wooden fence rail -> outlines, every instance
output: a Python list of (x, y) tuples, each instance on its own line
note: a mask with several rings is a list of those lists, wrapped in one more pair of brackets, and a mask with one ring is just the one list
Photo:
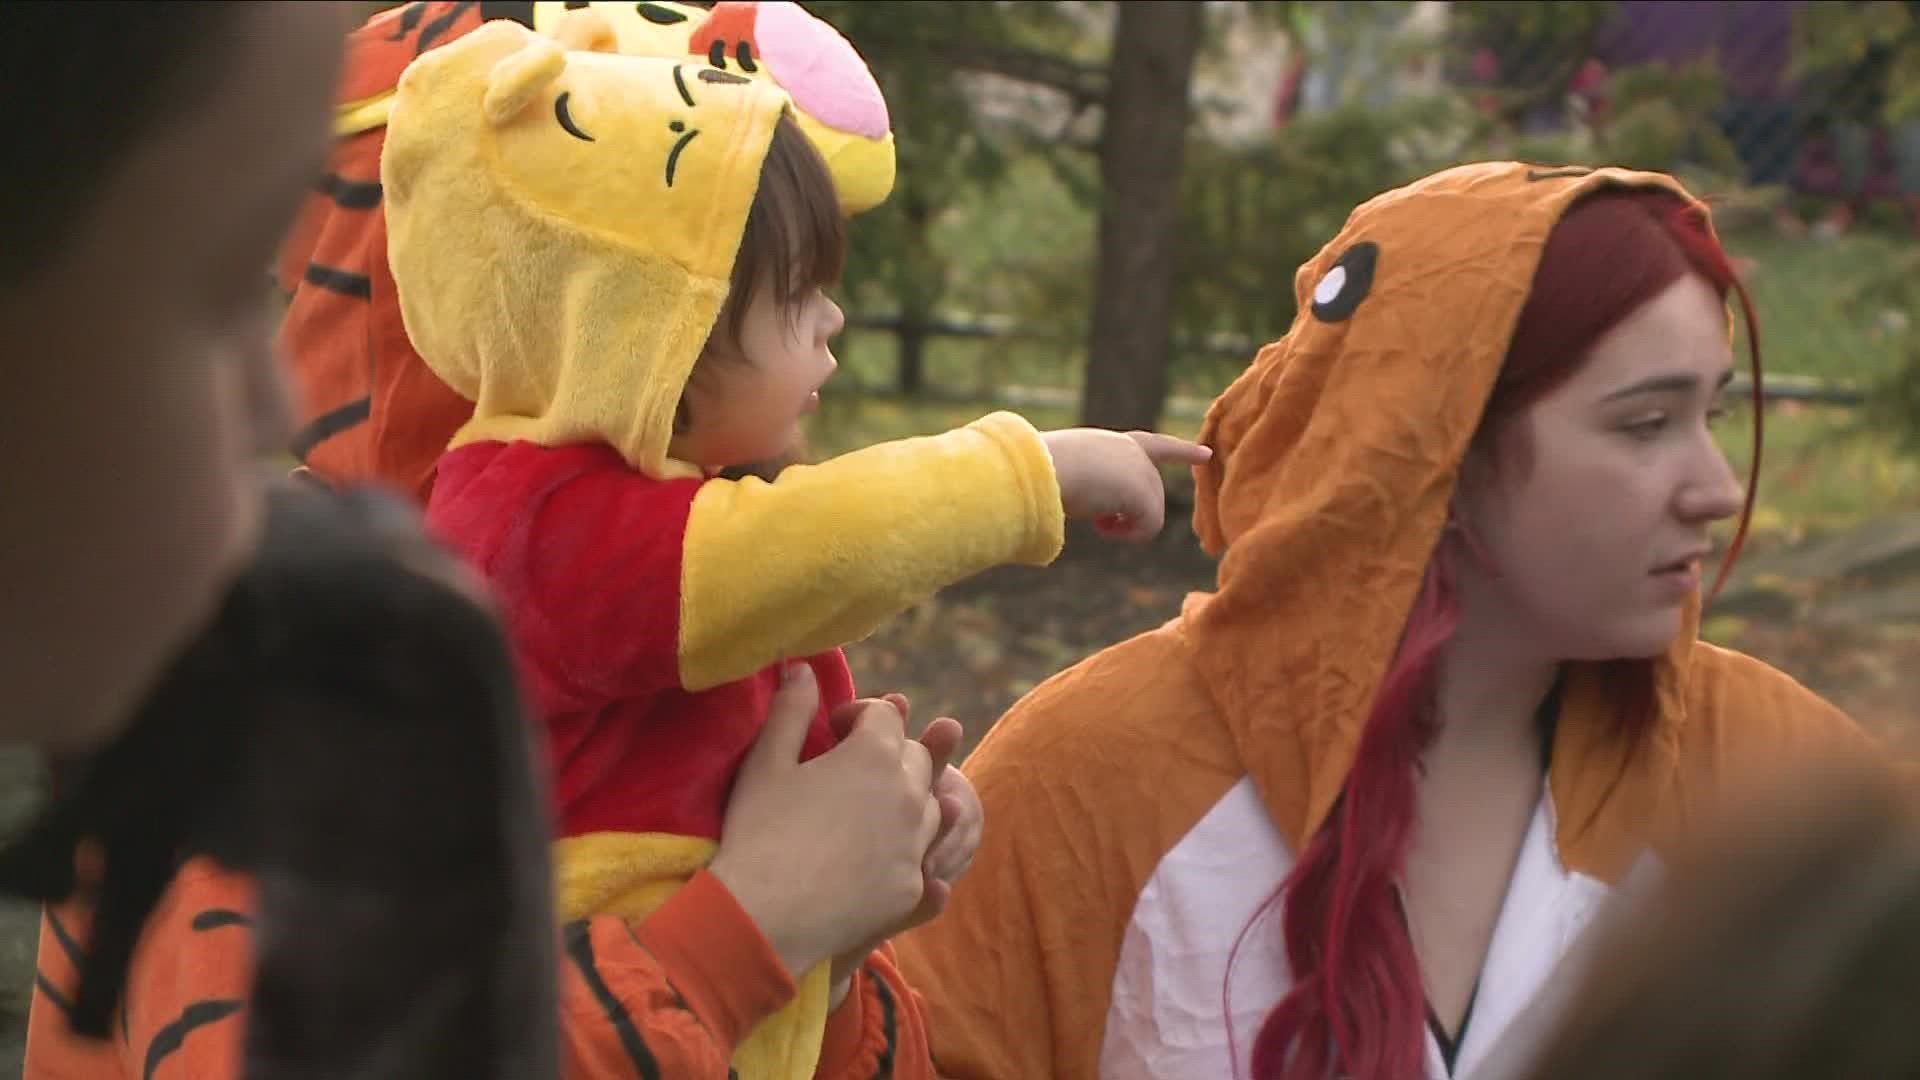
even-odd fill
[[(1035, 330), (996, 316), (970, 320), (936, 318), (909, 325), (894, 315), (850, 316), (848, 325), (851, 329), (896, 334), (914, 332), (924, 336), (980, 340), (1021, 341), (1058, 340), (1059, 335)], [(1867, 392), (1860, 387), (1788, 374), (1769, 374), (1763, 383), (1766, 402), (1858, 407), (1867, 403)], [(1078, 388), (1001, 386), (992, 389), (992, 398), (1010, 406), (1077, 407), (1079, 399)], [(1228, 335), (1213, 335), (1201, 340), (1175, 340), (1176, 352), (1251, 359), (1260, 344)], [(1197, 417), (1204, 412), (1207, 400), (1174, 396), (1167, 401), (1167, 414), (1177, 417)], [(981, 392), (957, 392), (929, 387), (920, 395), (938, 400), (978, 401)], [(1737, 375), (1727, 390), (1732, 400), (1742, 400), (1750, 393), (1750, 380)], [(884, 390), (868, 386), (863, 392), (885, 394)]]

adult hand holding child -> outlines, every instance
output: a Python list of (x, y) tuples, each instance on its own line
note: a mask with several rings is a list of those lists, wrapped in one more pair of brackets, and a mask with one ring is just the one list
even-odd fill
[(796, 977), (820, 962), (846, 954), (889, 933), (921, 903), (925, 890), (923, 863), (941, 825), (942, 811), (934, 793), (932, 756), (925, 745), (906, 736), (904, 713), (889, 702), (862, 701), (849, 704), (845, 735), (837, 747), (803, 764), (797, 760), (820, 693), (810, 666), (801, 663), (789, 669), (761, 737), (742, 768), (727, 812), (722, 843), (708, 870), (726, 886)]

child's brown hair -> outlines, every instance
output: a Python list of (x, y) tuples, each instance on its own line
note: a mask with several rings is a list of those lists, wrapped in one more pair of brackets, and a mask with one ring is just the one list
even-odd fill
[[(777, 307), (789, 313), (811, 290), (833, 286), (840, 279), (846, 258), (847, 234), (831, 173), (822, 158), (789, 113), (777, 122), (731, 274), (728, 295), (689, 381), (697, 380), (715, 363), (735, 363), (745, 359), (739, 343), (747, 311), (761, 289), (770, 289)], [(676, 431), (686, 431), (693, 419), (684, 395), (674, 421)]]

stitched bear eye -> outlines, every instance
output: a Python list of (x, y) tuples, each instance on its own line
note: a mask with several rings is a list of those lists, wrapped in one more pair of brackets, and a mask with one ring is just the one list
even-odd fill
[(573, 117), (570, 106), (571, 96), (570, 91), (564, 91), (556, 97), (554, 108), (556, 120), (563, 130), (576, 139), (588, 142), (595, 142), (594, 137), (579, 126)]
[(1371, 242), (1361, 242), (1346, 250), (1315, 286), (1310, 306), (1311, 313), (1323, 322), (1339, 322), (1349, 318), (1370, 292), (1378, 257), (1378, 246)]
[(667, 26), (675, 25), (686, 21), (688, 16), (659, 4), (642, 2), (636, 4), (637, 13), (645, 20), (656, 25)]

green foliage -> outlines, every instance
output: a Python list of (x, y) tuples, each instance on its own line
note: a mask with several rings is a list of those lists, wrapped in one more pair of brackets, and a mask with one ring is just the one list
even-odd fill
[(1461, 0), (1451, 6), (1451, 26), (1462, 59), (1476, 48), (1492, 48), (1505, 58), (1511, 70), (1503, 71), (1499, 86), (1487, 95), (1497, 102), (1505, 116), (1516, 117), (1538, 102), (1562, 96), (1588, 54), (1588, 46), (1615, 12), (1615, 5), (1604, 0), (1542, 0), (1520, 4), (1506, 0)]
[(1891, 123), (1920, 118), (1920, 18), (1913, 4), (1899, 0), (1849, 0), (1803, 5), (1798, 14), (1793, 76), (1817, 86), (1842, 84), (1848, 76), (1869, 66), (1886, 79), (1886, 99), (1882, 118)]
[(817, 0), (808, 9), (840, 29), (862, 51), (887, 97), (896, 141), (898, 179), (891, 199), (854, 222), (844, 290), (857, 310), (926, 318), (948, 300), (955, 253), (943, 244), (936, 226), (948, 210), (978, 191), (999, 185), (1015, 159), (1053, 152), (1016, 132), (997, 131), (956, 71), (1005, 56), (1071, 65), (1079, 61), (1086, 45), (1075, 4), (918, 0), (909, 8), (863, 0)]
[[(1198, 137), (1189, 145), (1182, 217), (1176, 324), (1178, 337), (1194, 343), (1213, 337), (1259, 342), (1277, 337), (1294, 318), (1293, 273), (1337, 232), (1356, 203), (1433, 170), (1436, 155), (1405, 138), (1408, 132), (1460, 129), (1468, 121), (1458, 102), (1443, 98), (1402, 100), (1383, 110), (1360, 104), (1295, 119), (1279, 138), (1239, 147), (1216, 145)], [(1211, 356), (1192, 348), (1180, 362), (1203, 367), (1244, 363), (1245, 355)]]
[[(1110, 5), (926, 0), (905, 20), (893, 5), (825, 0), (812, 6), (847, 32), (874, 65), (893, 109), (901, 162), (899, 189), (886, 205), (856, 220), (848, 283), (856, 313), (1004, 320), (1031, 333), (1020, 341), (936, 341), (928, 354), (929, 371), (940, 385), (963, 390), (1018, 382), (1073, 387), (1080, 379), (1092, 287), (1098, 172), (1069, 94), (1033, 89), (1039, 108), (984, 109), (963, 87), (1004, 54), (1031, 71), (1036, 60), (1099, 77)], [(1246, 361), (1249, 346), (1282, 334), (1294, 315), (1293, 276), (1365, 198), (1442, 167), (1468, 160), (1515, 158), (1553, 164), (1618, 164), (1678, 173), (1697, 190), (1728, 196), (1723, 217), (1778, 196), (1743, 192), (1734, 150), (1710, 117), (1723, 99), (1722, 81), (1710, 63), (1677, 70), (1657, 66), (1611, 71), (1606, 115), (1589, 115), (1575, 101), (1568, 126), (1548, 134), (1531, 133), (1519, 111), (1522, 104), (1565, 93), (1571, 65), (1613, 5), (1580, 0), (1550, 4), (1458, 3), (1446, 44), (1457, 70), (1473, 47), (1504, 41), (1503, 53), (1548, 57), (1551, 72), (1506, 79), (1490, 93), (1473, 86), (1375, 107), (1359, 104), (1296, 118), (1276, 135), (1239, 145), (1215, 143), (1197, 127), (1187, 150), (1176, 305), (1175, 392), (1207, 397)], [(1886, 385), (1874, 412), (1903, 432), (1920, 427), (1920, 328), (1898, 329), (1899, 313), (1920, 314), (1920, 268), (1909, 258), (1884, 257), (1864, 237), (1818, 248), (1743, 231), (1734, 248), (1758, 256), (1757, 292), (1772, 370)], [(1213, 21), (1210, 58), (1221, 63), (1224, 31), (1268, 33), (1302, 19), (1333, 19), (1328, 5), (1279, 1), (1246, 5), (1253, 19)], [(1912, 29), (1903, 3), (1854, 5), (1854, 40), (1884, 42)], [(887, 383), (886, 337), (868, 335), (851, 348), (864, 379)], [(1839, 29), (1820, 33), (1834, 55), (1850, 56)], [(1355, 17), (1341, 25), (1376, 34), (1372, 20)], [(1825, 3), (1809, 16), (1824, 18), (1850, 6)]]
[(1743, 171), (1736, 150), (1721, 128), (1708, 119), (1724, 100), (1724, 88), (1718, 70), (1710, 60), (1679, 69), (1648, 65), (1617, 71), (1610, 80), (1614, 114), (1595, 136), (1594, 159), (1641, 169), (1669, 171), (1691, 165), (1695, 171), (1706, 170), (1725, 184), (1733, 184)]
[(1498, 0), (1462, 0), (1452, 6), (1451, 17), (1463, 38), (1478, 45), (1499, 42), (1514, 44), (1522, 43), (1551, 52), (1568, 52), (1587, 43), (1614, 13), (1615, 5), (1604, 0), (1538, 0), (1532, 3), (1519, 4)]
[(1895, 248), (1890, 246), (1883, 257), (1857, 269), (1844, 294), (1844, 312), (1854, 320), (1871, 325), (1885, 341), (1883, 347), (1893, 355), (1892, 369), (1871, 383), (1873, 392), (1868, 415), (1878, 426), (1898, 436), (1909, 450), (1920, 452), (1920, 246), (1909, 244)]

